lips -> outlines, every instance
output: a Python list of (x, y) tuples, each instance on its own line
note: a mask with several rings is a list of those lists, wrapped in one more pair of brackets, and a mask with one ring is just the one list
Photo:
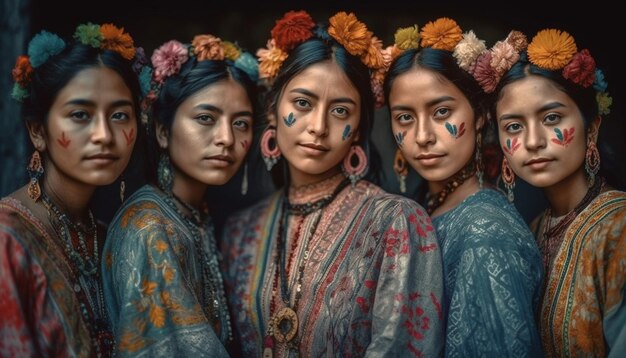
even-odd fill
[(214, 155), (213, 156), (205, 157), (204, 159), (208, 160), (223, 161), (221, 162), (233, 163), (234, 161), (234, 160), (231, 156), (227, 155)]
[(313, 143), (302, 143), (298, 145), (308, 148), (310, 148), (316, 150), (326, 152), (330, 150), (325, 146), (319, 144)]
[(542, 158), (533, 158), (525, 162), (524, 163), (525, 166), (529, 166), (530, 165), (543, 163), (550, 162), (553, 160), (551, 159), (546, 158), (540, 157)]
[(86, 159), (89, 160), (116, 160), (120, 157), (111, 153), (98, 153), (96, 154), (87, 156)]
[(420, 160), (424, 160), (437, 158), (445, 156), (443, 155), (445, 154), (429, 153), (423, 153), (425, 154), (421, 154), (415, 157), (415, 159)]

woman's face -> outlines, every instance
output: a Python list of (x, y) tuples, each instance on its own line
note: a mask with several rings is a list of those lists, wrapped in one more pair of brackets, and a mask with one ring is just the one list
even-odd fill
[(309, 67), (291, 79), (283, 89), (277, 104), (276, 118), (270, 121), (276, 125), (278, 146), (288, 163), (292, 185), (302, 185), (317, 182), (340, 172), (339, 164), (344, 160), (352, 144), (358, 140), (358, 128), (361, 115), (361, 98), (356, 88), (336, 63), (329, 61), (325, 61)]
[(408, 163), (436, 189), (443, 185), (469, 162), (474, 153), (476, 130), (481, 123), (475, 120), (475, 114), (470, 103), (464, 94), (452, 83), (434, 71), (422, 68), (414, 68), (396, 77), (393, 82), (389, 96), (392, 130), (397, 143)]
[(523, 179), (534, 186), (543, 188), (552, 186), (574, 175), (584, 175), (583, 166), (586, 150), (586, 137), (582, 114), (574, 101), (551, 81), (542, 77), (532, 75), (506, 85), (502, 91), (496, 107), (496, 111), (500, 142), (502, 148), (512, 170)]
[(91, 186), (98, 186), (110, 184), (122, 173), (130, 160), (137, 133), (137, 122), (132, 93), (118, 73), (106, 67), (96, 67), (82, 70), (59, 92), (48, 113), (45, 135), (41, 137), (30, 135), (37, 150), (47, 150), (49, 160), (45, 163), (47, 175), (60, 176), (64, 182), (74, 181)]
[(158, 139), (161, 146), (168, 148), (170, 159), (175, 170), (174, 180), (185, 178), (206, 185), (222, 185), (232, 178), (244, 160), (252, 139), (253, 108), (244, 86), (231, 79), (225, 79), (212, 84), (200, 90), (183, 101), (177, 109), (169, 134), (165, 131), (159, 131)]

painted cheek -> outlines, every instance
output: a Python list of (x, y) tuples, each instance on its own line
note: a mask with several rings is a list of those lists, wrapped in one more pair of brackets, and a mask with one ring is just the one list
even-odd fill
[(285, 124), (287, 127), (291, 127), (296, 121), (296, 118), (292, 112), (291, 111), (287, 117), (283, 117), (283, 120)]
[(69, 146), (71, 142), (71, 140), (70, 139), (66, 137), (64, 130), (60, 138), (57, 138), (57, 142), (65, 149), (67, 149)]
[(399, 132), (394, 135), (394, 137), (398, 146), (401, 147), (402, 147), (404, 138), (405, 138), (407, 131), (405, 130), (406, 131)]
[(561, 146), (566, 147), (571, 143), (574, 138), (574, 136), (575, 128), (573, 127), (568, 129), (566, 128), (562, 129), (562, 130), (558, 128), (554, 128), (555, 136), (555, 138), (552, 138), (551, 141), (556, 144)]
[(461, 123), (458, 128), (455, 124), (450, 124), (449, 122), (445, 122), (445, 127), (448, 132), (453, 138), (458, 139), (465, 133), (465, 122)]
[(511, 141), (511, 138), (507, 138), (505, 144), (502, 148), (504, 152), (511, 156), (515, 153), (520, 146), (522, 144), (518, 142), (518, 138), (513, 138)]
[(243, 149), (247, 152), (249, 148), (250, 145), (248, 140), (244, 140), (240, 142), (241, 145)]
[(349, 125), (346, 125), (343, 131), (342, 136), (342, 141), (344, 141), (352, 136), (353, 132), (351, 130), (351, 125), (347, 124)]
[(134, 142), (135, 138), (135, 128), (131, 128), (128, 132), (124, 129), (122, 129), (122, 130), (126, 143), (127, 146), (131, 146)]

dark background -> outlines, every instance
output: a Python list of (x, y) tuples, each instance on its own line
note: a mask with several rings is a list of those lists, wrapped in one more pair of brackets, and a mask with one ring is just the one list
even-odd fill
[[(224, 2), (180, 0), (166, 2), (158, 1), (125, 1), (119, 0), (99, 1), (1, 0), (19, 4), (17, 15), (29, 24), (21, 53), (25, 53), (25, 46), (32, 36), (44, 28), (65, 38), (70, 37), (78, 24), (89, 22), (100, 23), (111, 22), (126, 29), (135, 40), (135, 45), (144, 47), (148, 56), (161, 44), (172, 39), (189, 43), (195, 34), (209, 33), (238, 44), (253, 53), (260, 47), (264, 47), (275, 21), (287, 10), (307, 10), (316, 22), (324, 22), (337, 11), (353, 11), (386, 46), (393, 43), (393, 34), (397, 28), (417, 24), (420, 28), (428, 22), (442, 16), (455, 19), (463, 31), (473, 29), (479, 38), (486, 40), (488, 48), (505, 37), (511, 29), (521, 30), (531, 38), (538, 30), (550, 27), (568, 31), (575, 39), (579, 49), (588, 48), (605, 75), (613, 101), (610, 114), (604, 118), (601, 133), (616, 152), (622, 178), (626, 177), (624, 173), (624, 155), (626, 151), (626, 125), (624, 119), (624, 59), (616, 55), (624, 52), (624, 18), (614, 5), (608, 5), (601, 1), (582, 1), (584, 6), (577, 7), (566, 3), (507, 1), (497, 3), (420, 0), (338, 1), (257, 1), (250, 3), (235, 1)], [(261, 173), (249, 173), (251, 193), (245, 197), (238, 194), (242, 173), (233, 179), (230, 188), (220, 189), (218, 197), (223, 209), (218, 212), (218, 216), (257, 200), (267, 193), (266, 178), (258, 179)], [(20, 180), (0, 180), (0, 196), (7, 194), (25, 183), (25, 174), (16, 174), (15, 168), (7, 168), (5, 162), (23, 161), (23, 169), (28, 161), (23, 153), (12, 151), (13, 146), (4, 143), (0, 156), (0, 175)], [(534, 200), (518, 200), (517, 205), (528, 219), (536, 210), (525, 206), (536, 206)], [(386, 171), (390, 172), (392, 157), (394, 148), (382, 148)], [(23, 126), (18, 126), (17, 132), (0, 138), (17, 142), (24, 139)], [(385, 110), (379, 112), (377, 129), (383, 132), (386, 125)], [(397, 193), (397, 183), (393, 177), (382, 187)], [(5, 77), (0, 86), (3, 97), (8, 96), (7, 82)], [(111, 213), (102, 213), (105, 221)], [(387, 144), (386, 139), (379, 139), (379, 143)], [(7, 29), (5, 17), (2, 31)], [(229, 200), (222, 201), (225, 193)]]

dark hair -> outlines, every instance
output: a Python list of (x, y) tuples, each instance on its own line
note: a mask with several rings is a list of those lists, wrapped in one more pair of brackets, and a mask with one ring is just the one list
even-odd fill
[[(150, 114), (154, 120), (153, 125), (157, 122), (163, 125), (169, 130), (171, 129), (178, 107), (188, 98), (199, 91), (222, 80), (233, 79), (244, 87), (253, 107), (253, 112), (257, 114), (257, 87), (255, 82), (242, 70), (236, 67), (232, 60), (208, 60), (198, 61), (195, 56), (190, 56), (189, 60), (183, 64), (178, 74), (168, 77), (160, 90), (159, 94), (152, 106)], [(156, 178), (156, 169), (161, 151), (156, 139), (156, 132), (152, 127), (149, 131), (148, 148), (147, 152), (148, 158), (148, 176), (153, 182)]]
[[(285, 86), (296, 76), (311, 66), (329, 60), (337, 64), (358, 91), (361, 99), (361, 116), (358, 129), (359, 133), (359, 141), (369, 159), (369, 171), (367, 179), (374, 182), (379, 182), (375, 176), (379, 173), (380, 159), (371, 139), (371, 134), (374, 122), (374, 112), (375, 104), (370, 82), (370, 71), (357, 56), (352, 55), (342, 46), (329, 37), (323, 39), (315, 37), (300, 44), (290, 52), (289, 56), (281, 67), (279, 72), (268, 94), (268, 105), (270, 111), (276, 111), (277, 102)], [(275, 183), (282, 186), (281, 179), (274, 174)], [(277, 165), (278, 169), (283, 165)]]
[[(561, 70), (554, 71), (542, 68), (530, 63), (526, 51), (520, 54), (519, 59), (503, 76), (494, 92), (494, 97), (490, 110), (491, 118), (497, 118), (496, 113), (496, 108), (497, 104), (502, 97), (504, 87), (512, 83), (530, 76), (539, 76), (548, 79), (575, 102), (582, 116), (585, 129), (587, 129), (590, 124), (598, 115), (598, 107), (596, 99), (596, 91), (593, 86), (584, 87), (564, 78)], [(624, 189), (624, 184), (620, 178), (613, 152), (599, 133), (598, 142), (598, 148), (600, 152), (601, 160), (601, 164), (599, 175), (605, 177), (608, 183), (614, 187), (620, 189)]]
[(119, 74), (132, 93), (136, 117), (139, 118), (140, 113), (140, 99), (141, 93), (137, 75), (132, 68), (132, 62), (124, 58), (115, 51), (98, 49), (79, 43), (70, 43), (58, 54), (53, 56), (40, 66), (34, 69), (29, 86), (29, 96), (23, 99), (22, 110), (26, 121), (45, 123), (50, 109), (58, 94), (80, 71), (91, 68), (104, 67), (111, 69)]
[(466, 71), (459, 67), (455, 58), (453, 57), (452, 52), (428, 47), (420, 50), (415, 49), (407, 50), (394, 61), (391, 65), (383, 85), (386, 103), (389, 103), (389, 94), (394, 80), (400, 75), (410, 70), (415, 67), (419, 67), (431, 70), (439, 74), (455, 85), (467, 98), (473, 109), (476, 117), (487, 114), (487, 110), (484, 92), (474, 78)]

